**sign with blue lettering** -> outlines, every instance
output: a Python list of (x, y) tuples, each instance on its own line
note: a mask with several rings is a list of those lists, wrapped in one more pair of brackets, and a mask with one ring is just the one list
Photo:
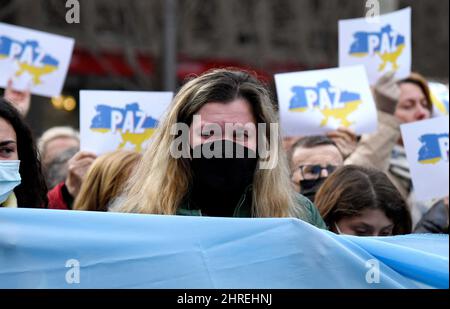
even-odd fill
[(70, 62), (71, 57), (74, 44), (74, 39), (11, 25), (0, 23), (0, 87), (6, 87), (7, 83), (10, 78), (13, 82), (13, 88), (17, 90), (24, 90), (24, 88), (29, 88), (33, 94), (51, 97), (61, 93)]
[(280, 120), (283, 133), (286, 136), (321, 134), (342, 127), (354, 129), (358, 134), (373, 132), (376, 128), (377, 122), (376, 108), (371, 93), (364, 66), (342, 68), (282, 74), (277, 74), (275, 78), (279, 102)]
[(402, 135), (412, 176), (413, 184), (417, 198), (424, 201), (436, 198), (442, 198), (449, 195), (449, 116), (443, 116), (423, 121), (401, 125)]
[(80, 91), (80, 125), (81, 149), (90, 151), (100, 154), (122, 148), (131, 149), (141, 152), (146, 146), (151, 139), (154, 132), (158, 124), (160, 118), (167, 108), (171, 101), (173, 96), (173, 92), (142, 92), (120, 91)]
[(388, 71), (396, 71), (396, 78), (403, 78), (409, 76), (411, 69), (411, 9), (407, 8), (402, 10), (384, 15), (378, 17), (378, 21), (368, 17), (355, 19), (343, 20), (339, 21), (339, 64), (341, 67), (351, 65), (362, 64), (366, 67), (369, 77), (370, 83), (375, 84), (378, 79)]

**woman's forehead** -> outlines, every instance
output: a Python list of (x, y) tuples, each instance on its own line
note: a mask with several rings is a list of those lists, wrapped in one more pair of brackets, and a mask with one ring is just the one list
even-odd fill
[(16, 134), (14, 129), (10, 123), (3, 118), (0, 117), (0, 142), (6, 140), (16, 140)]
[(231, 123), (241, 123), (243, 124), (253, 122), (251, 123), (255, 123), (255, 117), (254, 117), (251, 105), (244, 99), (237, 99), (229, 103), (215, 102), (210, 102), (204, 105), (197, 113), (201, 118), (201, 123), (216, 123), (220, 124)]

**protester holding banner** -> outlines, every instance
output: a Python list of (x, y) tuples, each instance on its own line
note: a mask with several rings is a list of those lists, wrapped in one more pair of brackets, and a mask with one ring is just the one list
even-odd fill
[[(186, 83), (177, 94), (168, 113), (155, 134), (155, 139), (146, 151), (136, 173), (129, 183), (125, 195), (124, 202), (117, 206), (118, 211), (140, 213), (220, 216), (237, 217), (285, 217), (294, 216), (305, 220), (319, 227), (325, 227), (314, 205), (309, 201), (295, 192), (290, 184), (288, 166), (281, 145), (278, 128), (266, 128), (270, 124), (277, 124), (276, 116), (268, 90), (255, 78), (246, 72), (227, 70), (216, 70), (207, 73)], [(256, 153), (261, 154), (264, 150), (256, 144), (256, 131), (261, 134), (270, 150), (269, 156), (275, 164), (267, 168), (262, 168), (265, 163), (261, 157), (257, 158)], [(243, 128), (222, 131), (226, 124), (237, 124), (253, 127), (253, 129), (240, 132)], [(206, 147), (220, 153), (209, 158), (205, 156)], [(222, 156), (224, 150), (233, 150), (232, 157)], [(266, 125), (265, 130), (255, 130), (257, 124)], [(179, 146), (176, 141), (181, 141), (182, 152), (176, 157)], [(177, 125), (187, 130), (187, 136), (183, 136), (185, 130), (177, 131)], [(236, 155), (240, 150), (243, 156)]]
[(336, 233), (360, 236), (385, 236), (405, 234), (411, 233), (411, 220), (407, 205), (398, 191), (383, 172), (374, 169), (351, 165), (347, 165), (339, 169), (328, 177), (317, 193), (315, 202), (329, 229)]
[(141, 154), (134, 151), (122, 150), (118, 150), (101, 156), (96, 159), (89, 169), (81, 186), (80, 191), (74, 203), (73, 210), (103, 211), (107, 211), (112, 201), (120, 195), (127, 180), (131, 177), (133, 170), (141, 158)]
[(37, 149), (31, 131), (16, 108), (5, 100), (0, 97), (0, 202), (0, 206), (9, 207), (19, 207), (39, 208), (47, 206), (47, 189), (41, 169), (41, 164), (37, 154)]

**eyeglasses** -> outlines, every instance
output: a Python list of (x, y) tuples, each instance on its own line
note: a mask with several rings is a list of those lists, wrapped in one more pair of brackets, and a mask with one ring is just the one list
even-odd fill
[(315, 180), (319, 179), (321, 175), (323, 170), (326, 170), (328, 174), (329, 175), (335, 171), (337, 167), (338, 166), (328, 165), (324, 167), (320, 165), (302, 165), (298, 167), (300, 171), (303, 179), (306, 180)]

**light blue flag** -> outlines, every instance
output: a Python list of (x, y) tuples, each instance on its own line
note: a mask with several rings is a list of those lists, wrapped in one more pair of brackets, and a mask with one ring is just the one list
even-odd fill
[(249, 219), (165, 216), (29, 209), (0, 209), (0, 288), (244, 288), (416, 288), (449, 288), (449, 240), (447, 235), (416, 235), (368, 238), (336, 235), (316, 228), (297, 219)]

